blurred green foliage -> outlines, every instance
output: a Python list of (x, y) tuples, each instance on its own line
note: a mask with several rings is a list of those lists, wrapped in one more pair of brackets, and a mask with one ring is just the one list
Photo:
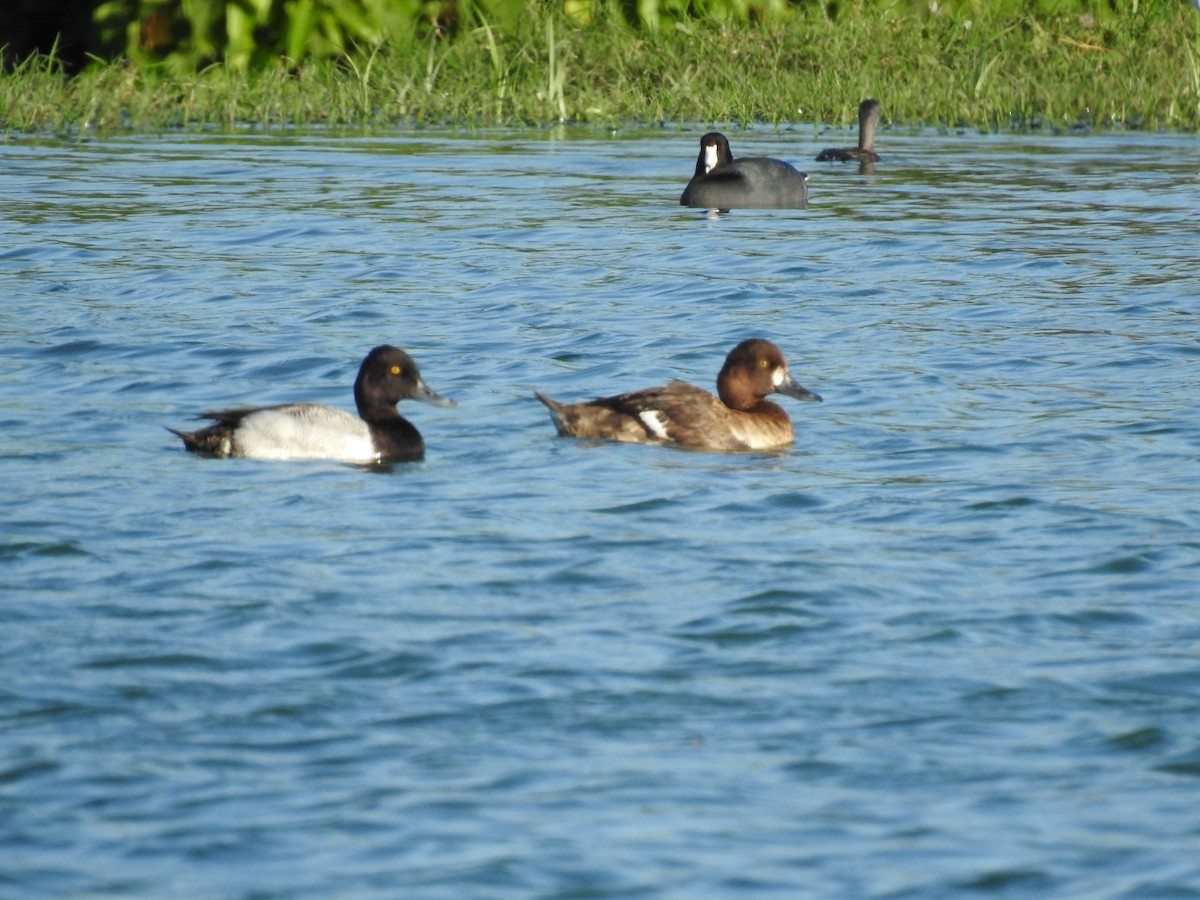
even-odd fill
[(97, 7), (94, 16), (104, 55), (118, 54), (133, 59), (161, 59), (174, 71), (191, 71), (215, 61), (238, 69), (259, 68), (278, 59), (294, 65), (307, 58), (336, 57), (350, 52), (375, 49), (389, 39), (418, 33), (443, 34), (465, 24), (505, 22), (520, 14), (524, 2), (509, 0), (108, 0)]
[(91, 25), (94, 45), (83, 49), (95, 58), (161, 63), (178, 75), (218, 62), (239, 71), (258, 70), (279, 60), (292, 69), (307, 59), (338, 58), (357, 52), (369, 53), (387, 42), (458, 35), (481, 29), (490, 36), (526, 19), (561, 13), (567, 24), (584, 29), (601, 18), (621, 20), (630, 28), (650, 33), (700, 20), (728, 23), (782, 21), (797, 13), (814, 14), (836, 24), (840, 18), (873, 17), (882, 20), (895, 17), (965, 21), (975, 18), (1076, 15), (1090, 18), (1101, 27), (1116, 17), (1135, 15), (1149, 3), (1187, 2), (1183, 0), (96, 0)]

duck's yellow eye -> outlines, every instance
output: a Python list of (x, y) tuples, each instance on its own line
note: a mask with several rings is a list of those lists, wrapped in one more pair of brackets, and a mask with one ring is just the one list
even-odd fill
[(758, 366), (763, 369), (768, 368), (769, 364), (768, 360), (764, 358), (760, 358), (758, 361)]
[(402, 373), (402, 367), (398, 365), (392, 365), (390, 369), (391, 374), (397, 376)]

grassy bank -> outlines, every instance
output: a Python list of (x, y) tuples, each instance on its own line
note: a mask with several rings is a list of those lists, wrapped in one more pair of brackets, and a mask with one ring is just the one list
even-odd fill
[(973, 18), (842, 15), (833, 23), (816, 9), (761, 26), (692, 22), (648, 33), (607, 15), (578, 26), (547, 6), (534, 6), (520, 24), (504, 30), (486, 24), (455, 36), (386, 43), (373, 53), (246, 72), (216, 65), (193, 75), (174, 75), (146, 63), (98, 64), (69, 79), (51, 59), (31, 59), (0, 78), (0, 129), (49, 133), (214, 126), (327, 124), (368, 126), (413, 123), (499, 124), (660, 122), (851, 122), (859, 99), (874, 95), (883, 101), (887, 121), (909, 125), (972, 126), (977, 128), (1100, 126), (1200, 130), (1200, 15), (1188, 3), (1161, 0), (1100, 24), (1086, 16), (977, 15)]

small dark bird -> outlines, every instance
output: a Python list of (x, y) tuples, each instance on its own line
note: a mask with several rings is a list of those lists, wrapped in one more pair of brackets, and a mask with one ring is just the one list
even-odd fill
[(821, 151), (816, 157), (816, 161), (844, 161), (875, 162), (880, 161), (880, 157), (874, 150), (874, 135), (881, 116), (881, 105), (876, 99), (866, 99), (859, 105), (859, 135), (857, 148), (828, 148)]

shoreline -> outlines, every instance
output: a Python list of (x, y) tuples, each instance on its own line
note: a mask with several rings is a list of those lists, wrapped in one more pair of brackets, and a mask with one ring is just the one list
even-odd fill
[(1200, 133), (1200, 15), (1185, 2), (1168, 9), (1164, 2), (1136, 15), (1115, 16), (1103, 27), (1082, 16), (945, 19), (841, 17), (836, 25), (815, 15), (797, 15), (782, 23), (730, 26), (703, 21), (647, 34), (608, 20), (575, 27), (553, 10), (483, 40), (477, 31), (447, 39), (402, 39), (369, 53), (251, 70), (215, 64), (195, 73), (171, 73), (161, 64), (127, 61), (98, 64), (70, 77), (50, 58), (28, 59), (0, 77), (0, 134), (71, 135), (286, 128), (553, 127), (798, 127), (854, 129), (858, 102), (867, 96), (881, 99), (884, 128), (1056, 133), (1078, 130)]

